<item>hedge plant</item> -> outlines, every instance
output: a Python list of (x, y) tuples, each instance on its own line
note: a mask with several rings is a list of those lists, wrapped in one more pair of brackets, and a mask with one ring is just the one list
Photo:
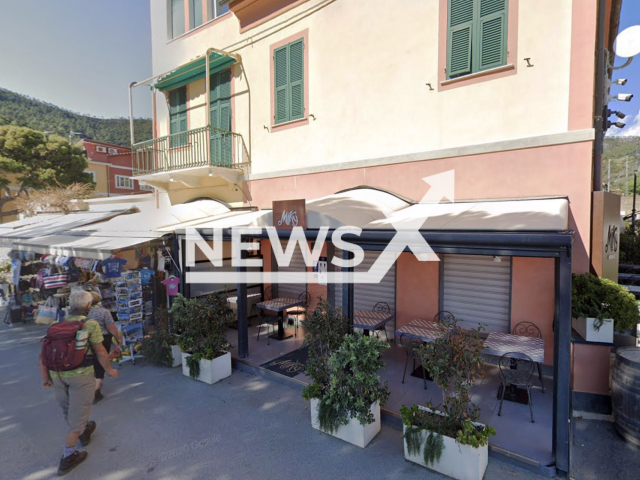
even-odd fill
[(574, 274), (572, 278), (572, 318), (597, 318), (596, 328), (600, 328), (603, 319), (609, 318), (613, 319), (615, 329), (619, 332), (627, 332), (640, 323), (640, 316), (635, 297), (624, 287), (613, 281), (590, 274)]

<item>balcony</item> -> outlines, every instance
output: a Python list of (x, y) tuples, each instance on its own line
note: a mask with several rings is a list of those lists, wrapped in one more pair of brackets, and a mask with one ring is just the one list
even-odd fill
[(243, 137), (239, 134), (212, 126), (207, 126), (146, 141), (133, 145), (133, 177), (155, 187), (166, 190), (169, 182), (179, 181), (191, 187), (201, 186), (201, 179), (205, 177), (218, 177), (230, 183), (237, 183), (242, 175), (249, 173), (250, 159)]

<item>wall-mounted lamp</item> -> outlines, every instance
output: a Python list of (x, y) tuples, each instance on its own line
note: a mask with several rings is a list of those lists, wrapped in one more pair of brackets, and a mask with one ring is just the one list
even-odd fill
[(208, 172), (208, 176), (211, 177), (213, 176), (213, 172), (212, 169), (209, 169)]
[(269, 127), (268, 127), (265, 125), (263, 125), (263, 128), (269, 132)]
[(527, 62), (527, 67), (531, 67), (535, 66), (530, 62), (531, 58), (529, 57), (523, 59)]
[(314, 114), (309, 114), (309, 117), (312, 117), (315, 122), (316, 118)]
[(502, 259), (501, 258), (500, 256), (493, 256), (493, 261), (497, 263), (500, 263)]
[(173, 176), (170, 176), (169, 180), (170, 182), (174, 182), (174, 180)]
[(432, 91), (435, 89), (433, 88), (431, 83), (426, 83), (426, 86), (428, 86), (430, 91)]

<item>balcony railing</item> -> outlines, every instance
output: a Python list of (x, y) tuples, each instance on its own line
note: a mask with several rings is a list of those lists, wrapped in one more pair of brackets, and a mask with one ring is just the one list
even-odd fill
[(132, 146), (134, 156), (133, 175), (135, 176), (180, 170), (195, 167), (205, 167), (210, 166), (241, 170), (247, 174), (250, 164), (250, 159), (242, 135), (212, 126), (207, 126), (138, 143)]

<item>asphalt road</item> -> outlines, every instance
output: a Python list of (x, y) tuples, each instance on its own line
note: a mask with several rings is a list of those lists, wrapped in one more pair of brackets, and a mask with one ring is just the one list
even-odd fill
[[(235, 370), (230, 378), (211, 386), (184, 377), (179, 369), (158, 368), (141, 362), (135, 365), (123, 364), (118, 380), (107, 379), (104, 389), (106, 398), (94, 408), (92, 416), (99, 426), (88, 449), (89, 459), (65, 477), (71, 479), (102, 479), (109, 480), (142, 479), (184, 480), (287, 479), (323, 480), (332, 479), (433, 479), (446, 478), (404, 461), (401, 430), (383, 424), (381, 432), (365, 450), (311, 429), (308, 406), (298, 391), (268, 380)], [(38, 341), (45, 329), (36, 325), (8, 327), (0, 324), (0, 480), (37, 480), (55, 477), (65, 430), (63, 420), (54, 398), (53, 390), (41, 388), (37, 368)], [(534, 480), (542, 477), (491, 457), (485, 480)], [(574, 477), (578, 480), (640, 478), (640, 475), (624, 476), (605, 470), (605, 475)], [(594, 447), (610, 455), (594, 437)], [(591, 472), (588, 464), (583, 471)]]

